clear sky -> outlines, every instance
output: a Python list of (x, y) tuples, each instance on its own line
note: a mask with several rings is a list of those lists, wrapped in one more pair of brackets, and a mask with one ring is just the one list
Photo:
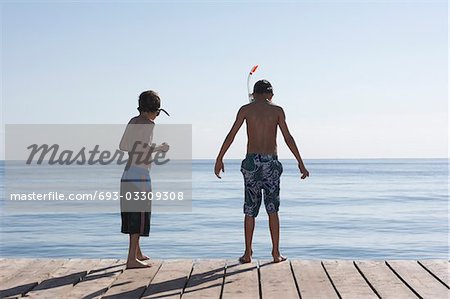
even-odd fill
[[(171, 113), (171, 118), (160, 116), (159, 123), (193, 124), (193, 158), (215, 158), (240, 106), (247, 103), (246, 77), (253, 64), (260, 64), (254, 79), (265, 78), (272, 82), (275, 95), (273, 100), (285, 109), (288, 124), (304, 158), (422, 158), (447, 157), (448, 128), (447, 71), (448, 42), (447, 1), (300, 1), (296, 2), (258, 1), (130, 2), (2, 2), (2, 123), (126, 123), (137, 111), (137, 97), (142, 90), (153, 89), (160, 93), (163, 107)], [(244, 126), (225, 158), (242, 158), (245, 153), (245, 128)], [(293, 158), (278, 134), (279, 153), (282, 158)]]

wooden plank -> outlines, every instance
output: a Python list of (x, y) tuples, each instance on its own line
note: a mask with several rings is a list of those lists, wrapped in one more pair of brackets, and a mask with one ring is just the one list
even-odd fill
[(223, 289), (222, 298), (259, 298), (259, 288), (258, 271), (257, 264), (254, 262), (245, 264), (241, 264), (237, 261), (229, 261), (227, 263), (224, 284)]
[(108, 259), (104, 259), (85, 276), (82, 281), (77, 284), (73, 287), (71, 291), (66, 294), (65, 298), (88, 298), (92, 299), (101, 297), (123, 271), (126, 265), (126, 261), (114, 259), (115, 260)]
[(161, 261), (152, 260), (150, 263), (152, 266), (148, 268), (128, 269), (124, 270), (122, 274), (120, 275), (102, 298), (108, 299), (115, 298), (125, 298), (129, 299), (136, 298), (140, 298), (158, 271), (161, 265)]
[(365, 260), (363, 261), (355, 261), (356, 265), (360, 270), (376, 291), (383, 299), (386, 298), (400, 299), (407, 298), (418, 298), (389, 268), (384, 261), (369, 261)]
[(29, 259), (4, 259), (0, 264), (0, 284), (2, 284), (5, 280), (9, 279), (14, 276), (20, 275), (22, 269), (32, 264), (32, 263), (37, 260)]
[(278, 263), (274, 263), (270, 261), (260, 261), (259, 267), (260, 273), (261, 292), (263, 298), (300, 298), (296, 288), (294, 278), (291, 270), (289, 261), (286, 261)]
[(40, 283), (25, 295), (29, 298), (40, 298), (44, 299), (47, 298), (51, 299), (55, 298), (59, 298), (71, 291), (73, 288), (74, 284), (78, 283), (86, 274), (100, 262), (100, 259), (71, 259), (55, 271), (45, 280)]
[(190, 275), (192, 268), (193, 264), (192, 260), (173, 260), (169, 261), (165, 261), (145, 292), (142, 298), (160, 298), (169, 299), (180, 298), (187, 281)]
[(387, 262), (388, 266), (400, 276), (402, 280), (406, 283), (419, 295), (423, 298), (448, 298), (450, 295), (449, 290), (440, 282), (436, 279), (421, 266), (415, 261), (407, 260), (389, 260)]
[(358, 271), (351, 260), (324, 260), (322, 262), (335, 287), (342, 298), (367, 298), (365, 299), (374, 298), (379, 298), (370, 287)]
[[(4, 267), (9, 265), (13, 259), (12, 259), (0, 258), (0, 269)], [(15, 261), (22, 260), (20, 259), (14, 259)]]
[(418, 261), (419, 263), (429, 270), (429, 271), (433, 273), (433, 275), (449, 288), (450, 284), (450, 266), (447, 261), (443, 260), (439, 260), (433, 259), (435, 260), (422, 260)]
[(326, 299), (331, 298), (338, 298), (338, 296), (325, 272), (323, 268), (320, 260), (292, 260), (291, 263), (292, 267), (298, 286), (300, 293), (302, 299), (315, 298), (319, 299), (322, 298)]
[[(258, 272), (254, 264), (241, 265), (235, 262), (228, 262), (224, 279), (224, 260), (203, 260), (195, 262), (191, 277), (187, 279), (193, 262), (188, 260), (169, 261), (164, 263), (158, 273), (158, 266), (148, 269), (127, 270), (121, 275), (126, 261), (112, 260), (96, 260), (97, 266), (93, 260), (7, 259), (2, 259), (0, 263), (0, 297), (22, 296), (44, 298), (81, 298), (101, 298), (105, 293), (105, 298), (137, 298), (142, 295), (146, 298), (180, 298), (180, 294), (187, 298), (220, 298), (221, 291), (224, 298), (259, 298)], [(290, 263), (286, 262), (275, 264), (264, 262), (260, 263), (261, 283), (261, 291), (263, 298), (276, 298), (277, 295), (286, 298), (298, 297), (294, 280), (295, 276), (302, 299), (313, 298), (336, 298), (337, 295), (326, 274), (328, 274), (342, 298), (376, 298), (374, 292), (363, 278), (365, 277), (381, 298), (416, 298), (416, 294), (424, 298), (448, 298), (450, 294), (448, 286), (449, 266), (448, 260), (422, 260), (418, 262), (409, 260), (379, 261), (357, 261), (353, 262), (345, 260), (322, 262), (326, 273), (319, 261), (303, 260), (295, 260)], [(182, 294), (182, 290), (187, 281), (187, 287)], [(82, 281), (73, 286), (81, 277)], [(290, 269), (291, 264), (294, 275)]]
[(41, 260), (36, 260), (26, 267), (22, 269), (19, 276), (14, 276), (2, 282), (1, 287), (0, 294), (0, 298), (22, 295), (29, 291), (33, 288), (39, 283), (43, 280), (49, 278), (50, 274), (58, 268), (62, 266), (67, 260), (57, 260), (43, 259)]
[(225, 264), (225, 260), (202, 260), (195, 262), (191, 276), (188, 281), (186, 288), (183, 294), (182, 298), (219, 298), (221, 292), (224, 275)]

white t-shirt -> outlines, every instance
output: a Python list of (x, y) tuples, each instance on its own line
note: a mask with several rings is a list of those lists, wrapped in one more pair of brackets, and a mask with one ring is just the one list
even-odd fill
[(151, 154), (154, 150), (152, 147), (153, 132), (154, 126), (154, 122), (142, 116), (136, 116), (131, 119), (127, 125), (127, 126), (120, 142), (119, 149), (125, 151), (129, 153), (129, 159), (131, 159), (130, 166), (135, 166), (145, 168), (150, 168)]

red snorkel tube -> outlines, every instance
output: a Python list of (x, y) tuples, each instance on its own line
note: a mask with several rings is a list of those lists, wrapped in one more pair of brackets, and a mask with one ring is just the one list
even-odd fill
[(258, 67), (258, 65), (254, 65), (249, 73), (247, 80), (248, 94), (249, 102), (253, 102), (253, 93), (251, 92), (250, 81), (251, 76), (255, 73)]

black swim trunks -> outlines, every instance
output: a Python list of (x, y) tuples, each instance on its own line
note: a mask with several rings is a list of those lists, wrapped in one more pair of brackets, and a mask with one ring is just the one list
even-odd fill
[(141, 236), (149, 236), (151, 215), (151, 201), (148, 200), (144, 201), (138, 201), (132, 200), (138, 195), (143, 194), (140, 192), (151, 192), (151, 181), (148, 169), (133, 166), (123, 172), (121, 180), (120, 192), (121, 198), (120, 197), (121, 205), (121, 217), (122, 223), (121, 228), (121, 232), (127, 234), (138, 234)]

